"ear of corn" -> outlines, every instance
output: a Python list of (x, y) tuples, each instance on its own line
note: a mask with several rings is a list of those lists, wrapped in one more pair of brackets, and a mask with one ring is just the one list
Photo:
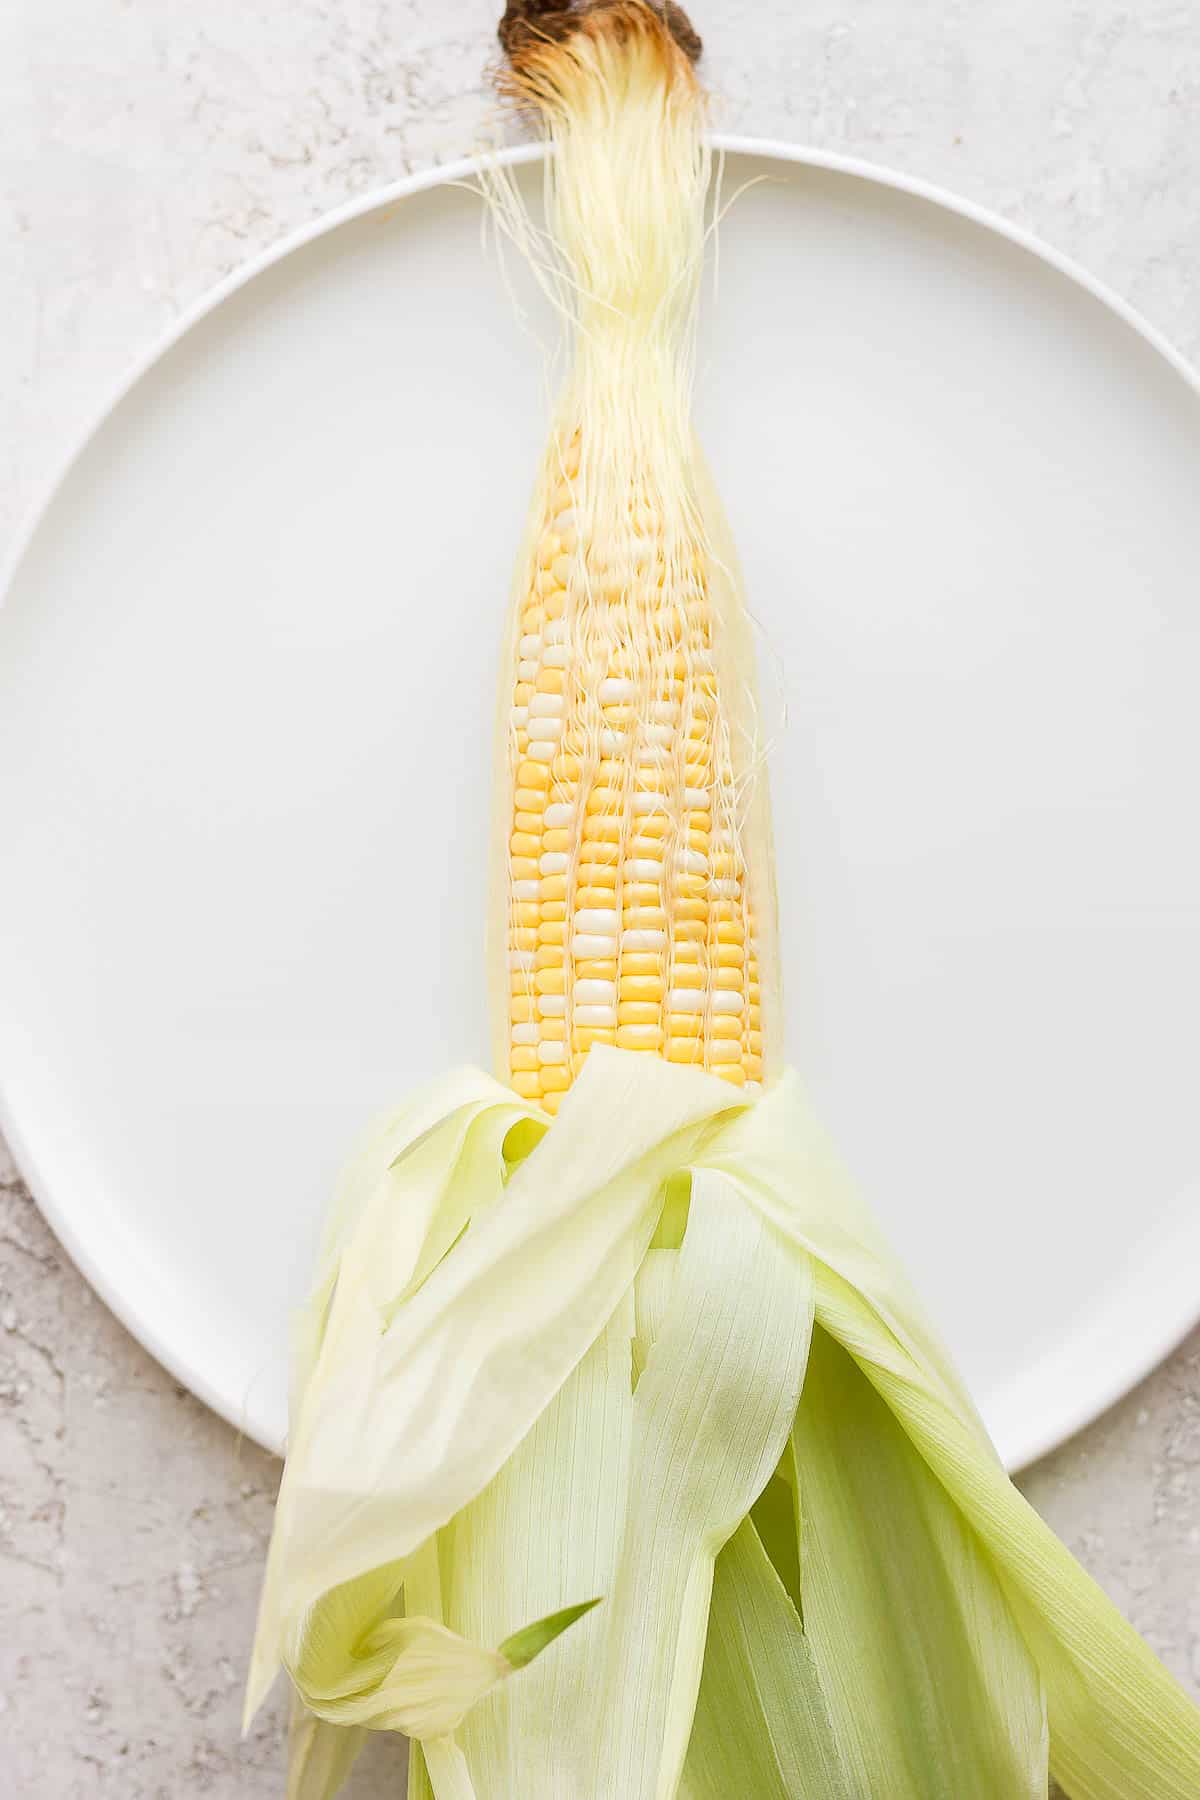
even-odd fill
[(518, 1093), (553, 1113), (593, 1044), (605, 1043), (709, 1070), (738, 1089), (758, 1092), (766, 1069), (764, 1018), (775, 1004), (766, 973), (777, 962), (769, 837), (752, 658), (733, 569), (715, 550), (716, 507), (705, 504), (690, 417), (691, 352), (709, 176), (698, 89), (686, 56), (639, 8), (626, 8), (625, 37), (583, 29), (548, 55), (531, 51), (517, 67), (523, 95), (541, 110), (553, 142), (552, 230), (561, 254), (559, 295), (574, 327), (574, 361), (535, 493), (515, 584), (500, 702), (498, 887), (491, 914), (506, 934), (495, 946), (498, 1065)]
[[(732, 552), (688, 422), (690, 343), (709, 169), (689, 64), (650, 0), (598, 0), (584, 13), (527, 2), (533, 25), (510, 35), (519, 95), (540, 111), (555, 145), (549, 199), (577, 352), (535, 495), (516, 583), (500, 697), (492, 969), (500, 1082), (466, 1071), (436, 1084), (387, 1121), (351, 1167), (326, 1235), (317, 1282), (295, 1338), (296, 1400), (247, 1700), (252, 1713), (282, 1660), (299, 1697), (290, 1770), (294, 1800), (331, 1800), (367, 1727), (413, 1735), (408, 1800), (920, 1800), (1044, 1800), (1052, 1767), (1076, 1800), (1193, 1800), (1200, 1791), (1200, 1729), (1189, 1701), (1006, 1479), (969, 1400), (780, 1059), (770, 847), (748, 632)], [(495, 195), (512, 230), (526, 230), (502, 184)]]

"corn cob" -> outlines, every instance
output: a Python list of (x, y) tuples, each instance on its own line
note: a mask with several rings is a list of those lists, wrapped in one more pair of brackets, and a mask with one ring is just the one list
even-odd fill
[[(627, 2), (572, 16), (567, 41), (550, 44), (544, 23), (508, 40), (517, 96), (540, 111), (556, 147), (554, 234), (564, 253), (576, 327), (574, 366), (539, 482), (517, 574), (501, 688), (499, 817), (504, 824), (497, 914), (506, 924), (497, 994), (499, 1068), (517, 1092), (553, 1113), (596, 1042), (698, 1066), (753, 1094), (764, 1080), (764, 1027), (760, 956), (773, 931), (769, 854), (752, 673), (739, 597), (713, 541), (716, 528), (689, 427), (690, 352), (709, 168), (700, 135), (701, 99), (686, 51), (651, 8)], [(646, 145), (665, 135), (670, 164), (646, 170)], [(647, 132), (647, 112), (666, 116), (666, 133)], [(627, 201), (649, 183), (645, 205)]]

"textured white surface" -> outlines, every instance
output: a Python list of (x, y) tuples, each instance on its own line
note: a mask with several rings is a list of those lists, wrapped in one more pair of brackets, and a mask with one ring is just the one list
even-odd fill
[[(296, 0), (285, 9), (256, 0), (10, 0), (0, 15), (0, 294), (0, 552), (67, 445), (133, 356), (212, 282), (276, 237), (357, 192), (469, 148), (491, 109), (484, 72), (499, 0)], [(62, 1800), (89, 1795), (263, 1797), (281, 1792), (277, 1712), (238, 1744), (237, 1700), (276, 1468), (174, 1387), (92, 1298), (56, 1247), (10, 1167), (0, 1158), (0, 1770), (0, 1792)], [(1179, 1), (1017, 0), (1002, 10), (958, 0), (880, 0), (854, 7), (825, 0), (697, 0), (722, 126), (855, 152), (942, 182), (1030, 226), (1118, 289), (1194, 359), (1199, 355), (1200, 15)], [(1027, 1491), (1179, 1675), (1200, 1693), (1200, 1336), (1128, 1401), (1025, 1479)], [(359, 1799), (395, 1791), (377, 1754), (353, 1784)], [(21, 880), (21, 868), (0, 862), (0, 880)]]

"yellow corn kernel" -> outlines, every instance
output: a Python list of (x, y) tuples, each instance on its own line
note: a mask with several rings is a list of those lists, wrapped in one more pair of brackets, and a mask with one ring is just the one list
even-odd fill
[(537, 1072), (520, 1070), (512, 1073), (511, 1084), (515, 1092), (522, 1097), (534, 1100), (540, 1099), (542, 1091), (541, 1075)]
[(526, 836), (540, 842), (542, 838), (542, 822), (540, 814), (519, 811), (515, 813), (514, 823), (515, 829), (514, 836)]
[(516, 784), (519, 788), (544, 789), (550, 785), (550, 773), (547, 765), (531, 761), (524, 761), (517, 770)]
[(676, 988), (701, 988), (705, 982), (705, 973), (699, 963), (675, 963), (671, 969), (671, 987)]
[(657, 952), (628, 952), (621, 955), (621, 972), (628, 975), (661, 975), (662, 961), (661, 954)]
[(664, 1036), (661, 1026), (654, 1024), (619, 1025), (616, 1035), (617, 1046), (625, 1049), (647, 1051), (661, 1048)]
[(554, 969), (544, 968), (536, 972), (534, 986), (538, 995), (565, 995), (565, 974), (560, 962), (560, 966)]
[[(650, 907), (625, 905), (622, 914), (622, 925), (625, 930), (644, 930), (665, 931), (668, 923), (666, 914), (661, 906)], [(612, 895), (606, 897), (611, 904)]]
[(531, 994), (510, 994), (509, 1017), (512, 1024), (534, 1023), (537, 1019), (536, 1001)]
[(587, 815), (612, 814), (619, 812), (622, 805), (622, 796), (618, 788), (605, 786), (594, 786), (589, 793), (586, 803), (586, 811)]
[(566, 895), (566, 877), (562, 875), (540, 876), (539, 887), (539, 898), (542, 903), (557, 901), (565, 901)]
[(667, 1020), (668, 1035), (673, 1039), (686, 1038), (702, 1038), (704, 1033), (704, 1022), (701, 1014), (685, 1013), (669, 1013)]
[(590, 979), (615, 980), (617, 973), (617, 963), (615, 959), (585, 959), (574, 963), (574, 975), (577, 980)]
[(660, 1004), (648, 1001), (629, 1001), (621, 1000), (618, 1005), (618, 1025), (657, 1023), (660, 1018)]
[(585, 1053), (594, 1043), (615, 1044), (616, 1032), (614, 1028), (606, 1027), (574, 1027), (572, 1034), (572, 1043), (575, 1051)]
[(715, 1039), (741, 1039), (743, 1027), (740, 1015), (714, 1014), (710, 1021), (710, 1035)]
[(620, 1001), (651, 1001), (661, 1003), (664, 991), (662, 978), (658, 975), (646, 976), (622, 975), (619, 986), (618, 997)]
[(510, 1067), (513, 1073), (535, 1071), (538, 1066), (537, 1051), (535, 1046), (525, 1046), (515, 1045), (510, 1048)]
[[(546, 1094), (565, 1091), (569, 1087), (571, 1079), (570, 1071), (563, 1065), (545, 1065), (541, 1068), (539, 1076), (542, 1092)], [(739, 1067), (738, 1074), (742, 1074)]]
[[(722, 1079), (737, 1087), (744, 1086), (746, 1078), (744, 1070), (739, 1062), (715, 1064), (711, 1071)], [(543, 1081), (547, 1072), (543, 1071)]]
[(539, 942), (544, 945), (554, 945), (563, 946), (566, 933), (565, 921), (546, 921), (539, 924), (536, 935)]

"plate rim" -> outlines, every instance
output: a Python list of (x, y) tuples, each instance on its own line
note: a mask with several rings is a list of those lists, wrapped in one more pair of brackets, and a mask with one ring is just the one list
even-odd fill
[[(543, 160), (548, 150), (542, 142), (487, 149), (415, 172), (349, 200), (285, 234), (203, 292), (135, 356), (70, 439), (22, 517), (0, 569), (0, 611), (4, 607), (30, 547), (77, 463), (136, 386), (201, 322), (264, 272), (339, 228), (427, 191), (476, 180), (485, 167), (515, 168)], [(713, 148), (723, 154), (755, 157), (845, 176), (925, 202), (989, 232), (1035, 258), (1098, 301), (1161, 358), (1200, 402), (1200, 372), (1164, 334), (1109, 284), (1032, 231), (942, 184), (858, 156), (772, 138), (717, 132), (709, 135)], [(284, 1447), (253, 1418), (245, 1395), (239, 1404), (166, 1342), (81, 1229), (42, 1174), (22, 1131), (0, 1069), (0, 1128), (21, 1177), (67, 1256), (121, 1324), (161, 1366), (230, 1426), (278, 1457)], [(1200, 1320), (1200, 1292), (1186, 1316), (1139, 1335), (1139, 1348), (1122, 1366), (1121, 1374), (1096, 1384), (1083, 1401), (1063, 1411), (1055, 1425), (1028, 1432), (1010, 1451), (1008, 1467), (1018, 1472), (1066, 1442), (1128, 1394), (1173, 1352)]]

